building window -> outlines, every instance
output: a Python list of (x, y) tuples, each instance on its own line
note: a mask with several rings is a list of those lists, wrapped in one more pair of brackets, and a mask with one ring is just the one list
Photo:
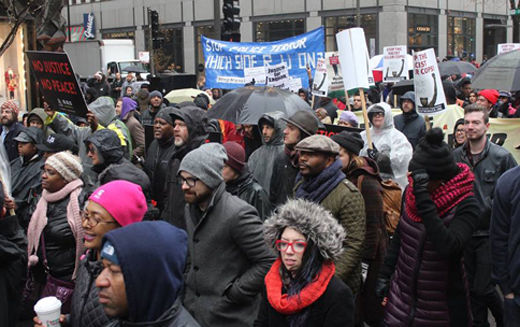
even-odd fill
[(433, 48), (437, 54), (438, 52), (438, 15), (417, 14), (409, 13), (408, 16), (408, 49), (416, 51), (420, 51), (429, 48)]
[(201, 38), (202, 35), (209, 38), (215, 39), (215, 33), (214, 26), (212, 25), (206, 25), (204, 26), (198, 26), (195, 28), (196, 38), (196, 66), (197, 68), (199, 64), (204, 64), (204, 59)]
[(254, 28), (255, 32), (254, 39), (255, 42), (264, 42), (275, 41), (305, 33), (305, 23), (304, 19), (288, 19), (288, 20), (257, 22), (254, 24)]
[(483, 40), (484, 50), (484, 54), (488, 59), (496, 55), (497, 51), (497, 45), (501, 43), (506, 43), (506, 37), (507, 29), (506, 31), (507, 19), (505, 18), (501, 19), (484, 19), (484, 35)]
[[(337, 51), (337, 47), (335, 35), (342, 30), (357, 27), (356, 15), (351, 15), (347, 16), (338, 16), (324, 17), (325, 35), (325, 45), (326, 51)], [(376, 51), (377, 21), (377, 14), (362, 14), (361, 17), (360, 25), (364, 30), (367, 46), (370, 52), (372, 46), (374, 51)]]
[[(180, 72), (184, 72), (185, 70), (184, 64), (183, 43), (183, 33), (182, 28), (174, 28), (160, 27), (159, 32), (159, 37), (161, 40), (160, 48), (154, 50), (154, 65), (157, 71), (163, 71), (168, 70)], [(144, 31), (146, 36), (145, 39), (145, 48), (150, 49), (151, 45), (148, 43), (151, 41), (148, 35), (148, 30), (147, 27)]]
[(450, 16), (448, 19), (448, 24), (447, 39), (448, 43), (447, 52), (448, 56), (464, 58), (470, 56), (475, 56), (475, 27), (476, 21), (474, 18), (460, 17), (454, 17)]

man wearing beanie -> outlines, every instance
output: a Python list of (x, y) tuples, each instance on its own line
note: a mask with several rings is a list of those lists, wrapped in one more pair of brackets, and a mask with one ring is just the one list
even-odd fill
[(144, 165), (144, 169), (151, 181), (151, 196), (152, 200), (156, 201), (158, 209), (163, 211), (165, 204), (166, 184), (166, 177), (168, 173), (168, 164), (175, 151), (174, 136), (174, 125), (173, 120), (170, 114), (174, 113), (174, 108), (167, 107), (160, 110), (155, 117), (153, 129), (154, 133), (154, 139), (148, 147)]
[(425, 135), (426, 131), (426, 127), (425, 122), (423, 117), (416, 112), (415, 99), (415, 93), (412, 91), (408, 91), (400, 98), (401, 108), (403, 113), (400, 115), (394, 116), (394, 122), (395, 128), (403, 133), (406, 137), (414, 149), (420, 139)]
[(298, 165), (298, 152), (294, 148), (297, 143), (309, 136), (316, 134), (319, 124), (317, 118), (309, 111), (299, 111), (287, 119), (281, 118), (286, 122), (286, 126), (283, 131), (284, 151), (278, 154), (275, 160), (270, 185), (270, 200), (275, 207), (283, 203), (290, 197), (292, 197), (296, 176), (299, 170)]
[(226, 192), (222, 174), (225, 162), (228, 158), (224, 147), (216, 143), (207, 143), (187, 154), (181, 162), (178, 173), (187, 204), (185, 210), (185, 218), (188, 236), (190, 264), (187, 271), (185, 286), (184, 306), (189, 310), (201, 326), (208, 327), (220, 326), (224, 327), (252, 326), (257, 314), (259, 299), (258, 295), (262, 288), (264, 277), (275, 258), (274, 254), (262, 240), (262, 223), (255, 208), (244, 201)]
[(357, 187), (345, 178), (345, 174), (341, 171), (342, 165), (340, 160), (336, 158), (339, 153), (340, 146), (328, 137), (321, 135), (313, 135), (302, 140), (295, 146), (295, 150), (299, 151), (299, 165), (300, 171), (297, 175), (294, 194), (296, 198), (302, 198), (319, 204), (332, 213), (345, 230), (347, 234), (343, 244), (344, 251), (336, 263), (336, 275), (342, 279), (351, 289), (354, 296), (360, 291), (361, 259), (365, 234), (365, 209), (363, 199)]
[(155, 90), (149, 93), (149, 103), (148, 108), (142, 112), (141, 118), (143, 126), (153, 126), (154, 124), (155, 117), (160, 110), (167, 106), (163, 103), (163, 97), (161, 91)]
[(272, 207), (267, 194), (260, 184), (258, 184), (248, 169), (245, 159), (245, 151), (240, 144), (231, 141), (223, 144), (227, 154), (228, 158), (225, 162), (222, 172), (223, 178), (226, 184), (226, 191), (236, 196), (255, 207), (257, 209), (259, 216), (263, 221), (270, 215)]
[(486, 326), (487, 320), (488, 307), (496, 319), (502, 320), (503, 306), (502, 300), (491, 280), (492, 261), (489, 251), (489, 230), (494, 188), (498, 179), (505, 171), (517, 166), (517, 162), (506, 149), (489, 141), (487, 134), (489, 126), (489, 117), (487, 108), (476, 103), (465, 107), (464, 112), (464, 128), (466, 135), (466, 142), (453, 152), (456, 161), (468, 165), (472, 170), (475, 176), (474, 189), (475, 195), (481, 211), (481, 223), (467, 247), (465, 255), (465, 264), (470, 284), (473, 316), (475, 326)]
[(6, 150), (9, 162), (18, 157), (17, 143), (14, 139), (22, 129), (23, 125), (18, 122), (19, 106), (15, 100), (8, 100), (3, 103), (0, 108), (1, 110), (1, 123), (2, 129), (1, 136), (1, 140)]
[(497, 118), (498, 114), (498, 112), (494, 107), (497, 102), (499, 97), (499, 93), (497, 90), (493, 89), (484, 89), (479, 92), (478, 95), (476, 103), (477, 104), (486, 108), (487, 110), (488, 116), (491, 118)]

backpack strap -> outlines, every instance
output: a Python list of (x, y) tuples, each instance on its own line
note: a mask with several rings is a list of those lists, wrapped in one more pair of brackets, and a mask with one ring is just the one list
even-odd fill
[(361, 194), (361, 189), (362, 183), (364, 179), (365, 176), (362, 174), (361, 173), (357, 180), (357, 185), (358, 189), (360, 192)]

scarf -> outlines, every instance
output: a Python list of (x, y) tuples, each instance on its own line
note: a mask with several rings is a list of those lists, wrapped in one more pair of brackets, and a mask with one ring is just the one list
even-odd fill
[[(341, 170), (342, 166), (340, 160), (336, 160), (333, 164), (326, 168), (319, 174), (313, 178), (305, 179), (298, 188), (295, 193), (295, 198), (300, 198), (314, 202), (319, 203), (340, 183), (346, 178), (345, 174)], [(297, 185), (303, 177), (299, 172), (296, 181)]]
[(335, 266), (333, 262), (329, 261), (324, 263), (320, 272), (313, 281), (304, 287), (299, 294), (289, 297), (289, 294), (282, 294), (282, 280), (280, 272), (280, 268), (282, 263), (279, 257), (274, 263), (266, 275), (264, 280), (266, 287), (267, 297), (270, 304), (276, 311), (284, 315), (291, 315), (299, 312), (312, 304), (322, 296), (335, 272)]
[[(431, 197), (437, 208), (438, 216), (442, 217), (448, 213), (453, 208), (462, 201), (468, 197), (473, 195), (473, 187), (474, 175), (468, 166), (459, 162), (458, 165), (461, 170), (460, 173), (433, 191)], [(413, 192), (413, 179), (409, 175), (409, 186), (406, 191), (406, 200), (405, 207), (408, 217), (415, 222), (421, 222), (422, 218), (418, 215)]]
[(79, 266), (80, 257), (84, 250), (83, 241), (84, 232), (82, 226), (78, 196), (82, 190), (83, 182), (79, 179), (75, 179), (67, 184), (57, 192), (51, 193), (44, 189), (42, 195), (31, 218), (28, 228), (27, 236), (28, 238), (28, 246), (29, 266), (33, 266), (37, 264), (39, 260), (36, 254), (38, 250), (41, 235), (48, 221), (47, 214), (47, 204), (62, 200), (67, 196), (71, 197), (67, 206), (67, 220), (75, 238), (76, 244), (76, 255), (75, 266), (72, 279), (75, 279), (77, 270)]

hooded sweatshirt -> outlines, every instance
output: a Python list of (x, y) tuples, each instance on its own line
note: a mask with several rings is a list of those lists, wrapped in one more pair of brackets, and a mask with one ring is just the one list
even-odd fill
[[(129, 316), (121, 319), (126, 322), (149, 326), (157, 325), (166, 326), (177, 326), (173, 321), (180, 320), (185, 323), (178, 326), (199, 326), (177, 300), (183, 286), (183, 275), (187, 254), (187, 236), (185, 232), (165, 222), (158, 221), (135, 223), (122, 228), (115, 229), (104, 236), (104, 241), (110, 241), (113, 246), (124, 277)], [(136, 242), (136, 240), (146, 240), (146, 242)]]
[(259, 122), (263, 119), (268, 120), (273, 125), (275, 130), (273, 135), (269, 142), (265, 142), (263, 138), (262, 139), (263, 145), (252, 153), (248, 160), (248, 167), (254, 177), (266, 192), (270, 189), (271, 177), (273, 172), (275, 161), (278, 155), (284, 152), (283, 131), (285, 128), (286, 123), (280, 118), (285, 118), (284, 112), (276, 111), (271, 113), (265, 114), (260, 118)]
[[(370, 135), (375, 146), (378, 151), (389, 156), (395, 180), (399, 184), (403, 190), (408, 184), (407, 175), (409, 162), (412, 157), (412, 147), (405, 135), (394, 127), (392, 112), (390, 106), (386, 103), (380, 102), (369, 107), (368, 113), (372, 112), (374, 108), (379, 107), (383, 109), (385, 114), (383, 126), (380, 128), (370, 127)], [(365, 144), (363, 148), (360, 152), (360, 156), (367, 156), (368, 143), (365, 130), (360, 133)]]

